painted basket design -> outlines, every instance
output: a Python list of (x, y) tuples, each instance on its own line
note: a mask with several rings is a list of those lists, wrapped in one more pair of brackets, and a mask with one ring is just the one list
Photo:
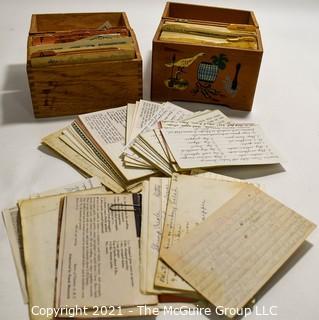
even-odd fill
[(211, 83), (215, 81), (218, 75), (218, 74), (219, 69), (218, 66), (213, 64), (209, 62), (201, 62), (198, 67), (197, 73), (197, 77), (199, 81), (202, 81)]

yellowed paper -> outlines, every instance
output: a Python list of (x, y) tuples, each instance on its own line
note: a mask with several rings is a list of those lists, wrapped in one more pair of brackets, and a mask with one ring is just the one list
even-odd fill
[(137, 158), (135, 153), (134, 152), (133, 156), (127, 154), (123, 155), (123, 161), (126, 167), (130, 167), (144, 168), (153, 169), (153, 166), (152, 166), (148, 163), (145, 161), (140, 161), (141, 158)]
[(202, 169), (192, 169), (190, 173), (192, 175), (193, 175), (205, 178), (211, 178), (211, 179), (224, 181), (233, 182), (250, 183), (249, 181), (239, 179), (224, 175), (213, 173), (215, 172), (206, 171)]
[(140, 193), (143, 189), (143, 184), (144, 180), (142, 181), (131, 184), (127, 187), (127, 191), (131, 193)]
[[(25, 267), (24, 261), (23, 242), (19, 210), (18, 205), (10, 208), (3, 210), (3, 217), (5, 224), (8, 237), (12, 251), (13, 256), (21, 290), (24, 303), (28, 303), (28, 298), (26, 286)], [(101, 182), (97, 178), (93, 177), (94, 178), (87, 179), (60, 187), (39, 193), (33, 193), (30, 197), (31, 199), (41, 197), (48, 196), (61, 193), (70, 192), (74, 192), (82, 190), (89, 189), (101, 186)]]
[(238, 37), (247, 36), (256, 37), (256, 31), (254, 26), (252, 25), (245, 29), (237, 27), (236, 29), (234, 25), (228, 27), (228, 26), (204, 25), (203, 24), (187, 23), (171, 21), (167, 21), (162, 25), (162, 30), (165, 31), (185, 33), (195, 34), (207, 36), (232, 37)]
[(109, 172), (102, 161), (98, 158), (94, 156), (93, 152), (90, 152), (85, 146), (85, 142), (84, 144), (83, 140), (78, 139), (73, 135), (73, 131), (72, 126), (69, 126), (63, 130), (61, 135), (59, 137), (60, 141), (61, 140), (67, 145), (74, 150), (84, 158), (86, 159), (93, 165), (107, 175), (109, 175), (113, 180), (120, 182), (114, 175), (109, 173)]
[(147, 255), (147, 242), (148, 226), (149, 220), (148, 222), (149, 214), (149, 181), (144, 181), (142, 185), (142, 211), (141, 226), (140, 249), (140, 284), (139, 282), (141, 292), (145, 294), (147, 294), (146, 285), (146, 278), (148, 266)]
[(28, 297), (26, 285), (25, 270), (23, 249), (23, 245), (21, 229), (20, 223), (19, 210), (17, 206), (15, 206), (10, 208), (4, 209), (2, 213), (6, 229), (7, 235), (9, 240), (14, 261), (18, 278), (22, 296), (24, 303), (28, 303)]
[(202, 223), (168, 249), (164, 248), (161, 252), (161, 258), (212, 304), (226, 308), (242, 308), (272, 276), (295, 251), (316, 227), (313, 223), (306, 219), (254, 186), (248, 185), (224, 205), (211, 214), (206, 221)]
[[(173, 174), (170, 188), (160, 250), (160, 256), (164, 249), (170, 248), (192, 230), (196, 226), (207, 219), (208, 215), (224, 204), (235, 195), (242, 190), (246, 184), (238, 182), (231, 182), (223, 180), (218, 176), (216, 180), (213, 174), (210, 178), (204, 177)], [(191, 287), (165, 264), (159, 260), (158, 262), (155, 280), (155, 285), (166, 288), (178, 290), (195, 291)]]
[(116, 46), (125, 44), (133, 46), (133, 41), (131, 37), (126, 37), (118, 35), (106, 34), (102, 34), (100, 35), (96, 35), (84, 38), (79, 40), (61, 43), (47, 44), (43, 44), (34, 46), (30, 46), (29, 50), (29, 54), (40, 51), (53, 51), (57, 52), (71, 50), (78, 50), (88, 48), (99, 48), (102, 46)]
[(158, 258), (159, 258), (159, 252), (162, 235), (163, 226), (166, 210), (168, 193), (171, 178), (150, 178), (149, 187), (149, 202), (148, 221), (146, 239), (146, 249), (147, 261), (145, 290), (147, 293), (158, 294), (175, 294), (179, 292), (177, 291), (154, 288), (154, 282)]
[(126, 44), (124, 48), (107, 48), (103, 50), (101, 49), (96, 49), (93, 51), (86, 50), (82, 50), (76, 53), (71, 50), (69, 52), (65, 52), (65, 54), (58, 54), (50, 56), (36, 57), (30, 59), (30, 62), (33, 67), (40, 67), (54, 65), (59, 65), (72, 64), (93, 62), (104, 61), (108, 61), (127, 60), (134, 59), (136, 55), (134, 47), (127, 47)]
[(100, 151), (89, 141), (89, 137), (86, 136), (77, 125), (74, 121), (72, 124), (64, 129), (59, 137), (63, 142), (87, 160), (99, 170), (112, 179), (120, 186), (125, 187), (126, 185), (126, 181), (116, 169), (115, 169), (113, 163), (109, 162), (107, 158), (101, 156)]
[(230, 47), (257, 50), (257, 42), (255, 37), (251, 36), (244, 37), (244, 36), (222, 38), (217, 36), (206, 36), (187, 33), (175, 32), (166, 31), (162, 31), (160, 35), (160, 40), (185, 43), (200, 44), (210, 45), (215, 46)]
[(167, 157), (160, 144), (153, 130), (141, 134), (135, 139), (134, 144), (130, 147), (133, 151), (142, 156), (155, 168), (161, 171), (166, 175), (170, 175), (173, 173), (172, 168)]
[(78, 306), (85, 306), (91, 308), (95, 306), (129, 306), (157, 304), (157, 296), (141, 294), (139, 287), (139, 234), (140, 226), (136, 224), (137, 218), (133, 208), (135, 204), (132, 198), (139, 195), (125, 194), (116, 194), (112, 195), (95, 195), (91, 196), (71, 195), (67, 196), (64, 201), (60, 235), (55, 308), (63, 307), (70, 308)]
[(30, 199), (34, 199), (34, 198), (50, 196), (67, 193), (81, 191), (89, 189), (101, 187), (102, 185), (101, 181), (96, 177), (91, 177), (93, 178), (88, 178), (80, 181), (64, 185), (64, 186), (59, 187), (36, 193), (32, 193), (30, 196)]
[[(60, 204), (61, 199), (67, 194), (61, 194), (59, 195), (44, 197), (36, 199), (24, 200), (19, 204), (21, 217), (22, 232), (24, 244), (24, 254), (26, 270), (29, 301), (30, 319), (50, 319), (50, 317), (32, 314), (31, 310), (33, 306), (48, 307), (53, 307), (55, 282), (56, 260), (56, 249), (58, 230), (58, 223)], [(106, 193), (104, 187), (98, 187), (78, 192), (82, 194)]]
[(126, 145), (129, 141), (129, 139), (131, 132), (132, 128), (133, 120), (134, 113), (136, 108), (138, 108), (138, 103), (132, 104), (134, 103), (129, 103), (127, 106), (127, 113), (126, 124), (125, 139), (125, 143)]
[(58, 131), (53, 133), (49, 135), (42, 139), (42, 143), (48, 146), (59, 154), (64, 158), (84, 172), (89, 175), (98, 177), (105, 186), (115, 192), (121, 192), (125, 190), (112, 179), (107, 175), (106, 175), (84, 158), (78, 153), (69, 147), (61, 140), (59, 138), (63, 130)]

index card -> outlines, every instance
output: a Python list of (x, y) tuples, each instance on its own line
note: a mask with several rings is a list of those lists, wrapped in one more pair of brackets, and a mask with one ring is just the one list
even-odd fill
[[(213, 175), (210, 178), (198, 176), (179, 175), (175, 173), (172, 178), (169, 194), (160, 250), (160, 257), (163, 250), (168, 249), (181, 239), (197, 225), (207, 219), (208, 215), (224, 204), (243, 188), (245, 184), (238, 182), (231, 182), (223, 180), (219, 175), (216, 179)], [(191, 287), (165, 264), (161, 260), (158, 263), (155, 281), (155, 285), (162, 287), (178, 290), (195, 291)]]
[(180, 241), (176, 242), (169, 250), (164, 247), (161, 253), (161, 257), (169, 266), (210, 302), (216, 306), (222, 306), (226, 308), (241, 308), (249, 302), (258, 291), (296, 250), (313, 230), (317, 227), (311, 222), (254, 186), (248, 185), (223, 206), (211, 213), (207, 220), (194, 229)]
[(79, 306), (85, 306), (91, 308), (95, 306), (132, 306), (157, 303), (157, 296), (151, 295), (145, 295), (140, 292), (139, 255), (140, 217), (141, 207), (140, 196), (136, 194), (113, 194), (111, 195), (95, 195), (89, 196), (69, 195), (64, 199), (63, 213), (60, 219), (61, 225), (59, 240), (59, 247), (55, 303), (56, 308), (64, 307), (69, 308)]
[[(174, 171), (171, 162), (172, 157), (167, 150), (161, 136), (156, 133), (157, 128), (152, 130), (146, 130), (138, 135), (131, 147), (132, 150), (139, 154), (144, 158), (152, 165), (167, 175), (171, 176)], [(200, 126), (204, 123), (208, 123), (209, 125), (230, 123), (230, 121), (223, 113), (218, 110), (202, 112), (196, 115), (190, 114), (184, 111), (182, 112), (179, 107), (168, 105), (176, 112), (169, 115), (161, 115), (160, 125), (162, 128)]]
[(10, 244), (13, 257), (18, 278), (23, 300), (25, 304), (28, 303), (28, 295), (26, 285), (25, 268), (24, 261), (23, 244), (22, 233), (20, 223), (19, 210), (17, 206), (15, 206), (10, 208), (4, 209), (2, 213), (6, 229), (7, 234)]
[(141, 131), (142, 129), (148, 125), (150, 121), (158, 111), (162, 108), (162, 104), (153, 102), (152, 101), (140, 100), (139, 103), (138, 107), (134, 115), (134, 121), (132, 124), (132, 128), (131, 133), (129, 139), (130, 140), (134, 139)]
[[(25, 264), (26, 268), (27, 289), (29, 297), (29, 309), (36, 305), (43, 307), (53, 307), (54, 301), (55, 276), (56, 266), (56, 257), (59, 213), (60, 207), (60, 202), (66, 194), (57, 195), (21, 201), (20, 205), (21, 222), (23, 238)], [(104, 187), (100, 187), (91, 189), (80, 191), (78, 193), (85, 194), (106, 193)], [(30, 312), (31, 319), (43, 319), (42, 315), (34, 315)]]
[(59, 138), (63, 130), (58, 131), (53, 133), (47, 136), (42, 139), (42, 143), (48, 146), (59, 154), (82, 171), (89, 175), (98, 177), (105, 186), (115, 192), (121, 192), (124, 190), (121, 186), (95, 166), (85, 158), (67, 145)]
[(132, 128), (134, 113), (136, 108), (138, 108), (138, 103), (132, 104), (133, 103), (128, 103), (127, 108), (126, 129), (125, 134), (125, 144), (127, 144), (129, 140)]
[(186, 169), (210, 167), (216, 166), (270, 164), (279, 163), (280, 159), (273, 148), (267, 141), (258, 125), (254, 124), (243, 123), (241, 124), (230, 124), (213, 127), (202, 127), (161, 129), (162, 134), (180, 169)]
[(159, 256), (159, 252), (162, 235), (163, 225), (166, 209), (167, 203), (167, 199), (169, 188), (171, 178), (155, 178), (150, 178), (149, 187), (150, 187), (149, 194), (149, 210), (148, 215), (147, 238), (147, 259), (146, 282), (146, 292), (155, 294), (170, 293), (177, 293), (171, 290), (165, 290), (154, 287), (154, 281), (156, 270), (157, 263)]
[(161, 124), (162, 128), (167, 128), (195, 126), (199, 126), (222, 124), (231, 123), (231, 120), (219, 110), (215, 110), (211, 111), (185, 118), (180, 121), (161, 121)]
[(142, 169), (126, 169), (121, 158), (122, 150), (125, 143), (125, 136), (126, 118), (127, 106), (122, 107), (111, 109), (85, 114), (79, 116), (80, 125), (93, 139), (97, 144), (100, 149), (104, 152), (104, 156), (108, 157), (125, 179), (129, 181), (138, 179), (153, 174), (154, 170)]
[[(156, 113), (150, 118), (148, 122), (144, 121), (144, 127), (137, 130), (133, 136), (133, 138), (128, 145), (125, 146), (124, 150), (124, 154), (128, 155), (131, 157), (135, 156), (135, 159), (142, 159), (150, 164), (154, 167), (159, 168), (163, 168), (157, 162), (156, 160), (146, 161), (145, 159), (149, 160), (150, 156), (148, 151), (145, 157), (145, 150), (141, 150), (137, 143), (141, 134), (149, 131), (157, 127), (159, 121), (168, 120), (178, 121), (191, 114), (192, 112), (183, 108), (168, 102), (162, 104)], [(151, 142), (152, 144), (154, 141), (154, 136)], [(155, 143), (158, 144), (157, 139), (155, 139)], [(167, 168), (166, 171), (167, 174)]]
[[(23, 245), (23, 241), (20, 218), (20, 214), (18, 206), (14, 206), (3, 210), (3, 217), (14, 260), (17, 273), (22, 294), (24, 303), (28, 303), (28, 298), (26, 286), (25, 268), (24, 259)], [(30, 196), (30, 200), (31, 199), (69, 192), (74, 192), (94, 188), (101, 186), (101, 182), (95, 177), (66, 185), (58, 188), (52, 189), (39, 193), (35, 193)]]

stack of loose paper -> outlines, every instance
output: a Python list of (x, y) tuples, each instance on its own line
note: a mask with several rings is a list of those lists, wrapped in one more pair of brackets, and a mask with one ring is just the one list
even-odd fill
[(135, 186), (137, 182), (157, 172), (152, 169), (139, 167), (127, 168), (124, 164), (122, 158), (122, 154), (125, 143), (127, 110), (128, 106), (122, 107), (81, 115), (69, 126), (44, 138), (42, 142), (53, 149), (89, 176), (97, 176), (106, 187), (115, 192), (121, 192)]
[(12, 251), (20, 284), (24, 302), (29, 303), (30, 311), (30, 315), (32, 319), (41, 318), (31, 314), (31, 310), (32, 306), (52, 307), (55, 282), (56, 250), (59, 211), (60, 207), (60, 201), (65, 195), (73, 193), (80, 194), (108, 193), (97, 178), (92, 178), (47, 191), (31, 195), (28, 199), (20, 200), (16, 206), (3, 210), (3, 217)]
[(42, 142), (50, 147), (86, 174), (90, 176), (97, 176), (106, 187), (114, 192), (121, 192), (125, 190), (135, 192), (140, 190), (142, 182), (150, 176), (159, 175), (171, 177), (174, 172), (181, 172), (186, 173), (195, 168), (211, 168), (221, 166), (272, 164), (280, 162), (279, 156), (266, 138), (258, 125), (250, 123), (235, 123), (218, 110), (209, 110), (193, 112), (168, 102), (162, 104), (141, 100), (134, 104), (112, 109), (105, 110), (78, 116), (76, 120), (67, 127), (43, 138)]
[(45, 137), (42, 142), (57, 152), (63, 157), (89, 176), (97, 176), (106, 187), (115, 192), (121, 192), (125, 189), (129, 191), (134, 191), (138, 190), (142, 180), (151, 175), (158, 173), (158, 169), (141, 157), (130, 150), (129, 146), (134, 137), (140, 133), (155, 127), (159, 120), (178, 120), (193, 113), (185, 109), (170, 103), (160, 104), (142, 100), (134, 104), (130, 104), (122, 107), (81, 115), (69, 126)]
[(251, 301), (259, 290), (285, 262), (315, 228), (314, 224), (265, 193), (257, 185), (208, 172), (196, 171), (191, 175), (174, 174), (171, 178), (152, 177), (144, 187), (146, 189), (142, 217), (141, 252), (141, 289), (144, 293), (190, 297), (201, 300), (205, 299), (212, 304), (237, 311)]
[[(114, 193), (107, 191), (96, 178), (35, 195), (18, 202), (18, 206), (4, 211), (4, 219), (15, 260), (25, 302), (29, 303), (30, 319), (40, 319), (67, 318), (77, 309), (76, 318), (104, 318), (112, 316), (134, 316), (145, 315), (138, 306), (148, 306), (151, 314), (155, 307), (159, 310), (169, 307), (221, 306), (228, 310), (239, 310), (252, 300), (260, 289), (297, 249), (314, 229), (314, 224), (265, 193), (256, 184), (197, 169), (189, 171), (189, 175), (173, 173), (171, 177), (151, 177), (143, 182), (141, 193)], [(40, 315), (34, 312), (34, 306), (56, 311), (52, 314)]]
[[(80, 317), (93, 317), (93, 311), (101, 318), (117, 315), (141, 315), (139, 305), (161, 308), (168, 305), (218, 305), (227, 308), (240, 308), (249, 303), (258, 291), (295, 251), (316, 226), (312, 223), (266, 194), (255, 184), (202, 170), (219, 166), (255, 165), (279, 163), (279, 157), (265, 137), (258, 125), (251, 123), (236, 123), (217, 110), (192, 112), (168, 102), (162, 104), (141, 100), (133, 104), (78, 116), (69, 126), (44, 138), (43, 142), (89, 176), (97, 176), (92, 180), (36, 195), (18, 202), (18, 206), (4, 211), (4, 217), (25, 301), (29, 302), (31, 319), (44, 318), (31, 312), (34, 305), (57, 310), (56, 318), (68, 317), (68, 312), (77, 306), (88, 311)], [(111, 306), (118, 308), (109, 313)]]
[(193, 227), (204, 221), (209, 214), (224, 203), (248, 184), (247, 182), (208, 172), (203, 171), (199, 173), (195, 171), (193, 176), (174, 174), (172, 178), (168, 178), (152, 177), (144, 187), (143, 195), (145, 208), (142, 212), (141, 257), (142, 257), (141, 266), (142, 277), (141, 288), (144, 293), (182, 295), (198, 298), (198, 293), (180, 278), (166, 265), (159, 259), (160, 248), (164, 247), (166, 248), (172, 245), (187, 233)]
[(217, 110), (211, 111), (206, 111), (187, 115), (180, 119), (162, 119), (159, 114), (155, 115), (157, 119), (157, 127), (145, 129), (136, 136), (129, 144), (129, 149), (142, 158), (148, 163), (169, 177), (175, 172), (184, 172), (196, 168), (209, 168), (223, 166), (248, 165), (271, 164), (279, 163), (280, 159), (277, 153), (265, 137), (261, 129), (257, 124), (249, 123), (235, 123), (228, 118), (221, 112)]
[[(148, 230), (145, 234), (144, 254), (146, 262), (144, 262), (145, 291), (150, 293), (169, 292), (176, 294), (194, 294), (202, 297), (215, 306), (221, 306), (228, 310), (239, 310), (252, 300), (260, 289), (297, 249), (314, 229), (314, 224), (265, 193), (255, 185), (245, 182), (230, 179), (210, 173), (204, 173), (193, 176), (174, 174), (169, 184), (168, 178), (150, 178)], [(163, 203), (168, 203), (163, 211)]]
[[(116, 315), (139, 316), (137, 305), (154, 305), (158, 303), (157, 295), (145, 295), (140, 290), (140, 263), (139, 240), (141, 229), (141, 215), (142, 199), (140, 194), (113, 194), (102, 186), (98, 179), (93, 178), (30, 196), (30, 198), (18, 201), (18, 206), (3, 210), (3, 216), (16, 265), (24, 301), (28, 303), (30, 319), (52, 319), (69, 317), (77, 309), (76, 318), (108, 317)], [(45, 314), (38, 312), (40, 308), (49, 312)]]
[(60, 310), (59, 317), (68, 316), (68, 310), (76, 307), (87, 308), (86, 316), (97, 314), (100, 318), (114, 316), (128, 315), (135, 316), (140, 314), (137, 306), (154, 305), (158, 302), (156, 295), (147, 295), (142, 293), (139, 287), (140, 279), (139, 245), (141, 214), (141, 196), (137, 194), (115, 194), (113, 195), (70, 195), (65, 197), (63, 209), (60, 219), (59, 248), (55, 297), (55, 309)]

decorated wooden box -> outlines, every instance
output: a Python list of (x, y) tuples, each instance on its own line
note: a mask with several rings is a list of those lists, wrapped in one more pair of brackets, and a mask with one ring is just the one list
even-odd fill
[(139, 100), (142, 96), (142, 61), (137, 41), (133, 31), (124, 12), (114, 13), (78, 13), (56, 14), (33, 14), (28, 38), (27, 71), (35, 117), (47, 117), (79, 114), (122, 105)]
[(234, 109), (250, 111), (252, 107), (263, 51), (261, 37), (258, 25), (253, 12), (249, 11), (168, 2), (166, 6), (160, 23), (153, 40), (152, 69), (151, 98), (155, 101), (171, 101), (175, 100), (199, 102), (225, 105)]

